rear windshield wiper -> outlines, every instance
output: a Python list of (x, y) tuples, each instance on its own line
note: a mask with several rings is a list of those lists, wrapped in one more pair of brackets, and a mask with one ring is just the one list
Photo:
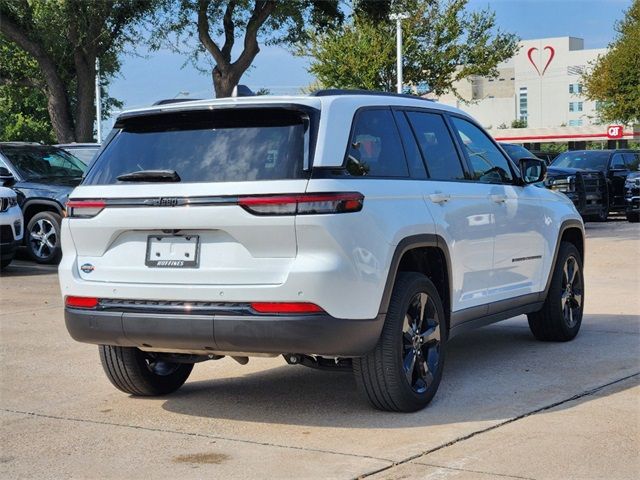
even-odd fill
[(129, 182), (180, 182), (181, 179), (177, 172), (173, 170), (142, 170), (119, 175), (117, 178), (118, 181)]

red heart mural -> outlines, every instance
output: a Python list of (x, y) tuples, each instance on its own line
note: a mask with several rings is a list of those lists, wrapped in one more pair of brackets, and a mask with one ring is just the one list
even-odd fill
[(543, 48), (543, 50), (549, 50), (549, 57), (541, 73), (539, 69), (532, 57), (532, 55), (535, 51), (539, 51), (537, 47), (531, 47), (527, 52), (527, 56), (530, 62), (540, 76), (544, 75), (555, 55), (555, 49), (551, 46), (548, 45)]

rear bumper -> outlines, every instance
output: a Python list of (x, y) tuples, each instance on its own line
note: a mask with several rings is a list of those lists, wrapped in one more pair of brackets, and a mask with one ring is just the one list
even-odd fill
[(384, 314), (370, 320), (337, 319), (326, 314), (298, 315), (258, 315), (134, 313), (65, 308), (65, 320), (68, 331), (75, 340), (86, 343), (138, 347), (148, 350), (231, 354), (236, 353), (274, 354), (293, 353), (351, 357), (361, 356), (373, 349), (379, 337), (384, 320)]

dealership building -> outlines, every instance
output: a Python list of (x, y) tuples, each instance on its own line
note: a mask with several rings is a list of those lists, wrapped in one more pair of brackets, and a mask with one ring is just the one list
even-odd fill
[[(587, 141), (607, 140), (609, 148), (626, 146), (627, 140), (640, 140), (640, 130), (629, 126), (603, 125), (598, 121), (598, 102), (587, 100), (583, 91), (582, 74), (599, 56), (606, 53), (606, 49), (584, 49), (584, 39), (572, 37), (561, 37), (521, 41), (519, 50), (515, 56), (497, 67), (499, 75), (495, 78), (472, 76), (458, 82), (456, 88), (463, 101), (451, 93), (437, 98), (440, 102), (461, 108), (473, 116), (499, 140), (538, 145), (547, 142), (569, 142), (569, 148), (583, 148)], [(509, 128), (514, 120), (526, 121), (527, 128)]]

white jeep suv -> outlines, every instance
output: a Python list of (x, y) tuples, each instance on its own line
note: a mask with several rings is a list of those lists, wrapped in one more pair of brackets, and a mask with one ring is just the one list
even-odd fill
[(307, 97), (247, 97), (168, 104), (122, 114), (82, 183), (71, 194), (62, 228), (63, 258), (59, 268), (67, 328), (74, 339), (99, 345), (104, 372), (118, 389), (134, 395), (163, 395), (182, 386), (196, 362), (230, 356), (244, 364), (250, 356), (284, 355), (287, 362), (320, 368), (353, 369), (359, 388), (372, 405), (382, 410), (413, 411), (424, 407), (435, 394), (442, 375), (447, 339), (467, 329), (527, 313), (532, 333), (541, 340), (567, 341), (577, 335), (582, 319), (584, 238), (582, 219), (566, 196), (532, 185), (544, 178), (544, 162), (530, 158), (513, 165), (503, 150), (471, 117), (456, 109), (415, 97), (361, 92), (323, 91)]

